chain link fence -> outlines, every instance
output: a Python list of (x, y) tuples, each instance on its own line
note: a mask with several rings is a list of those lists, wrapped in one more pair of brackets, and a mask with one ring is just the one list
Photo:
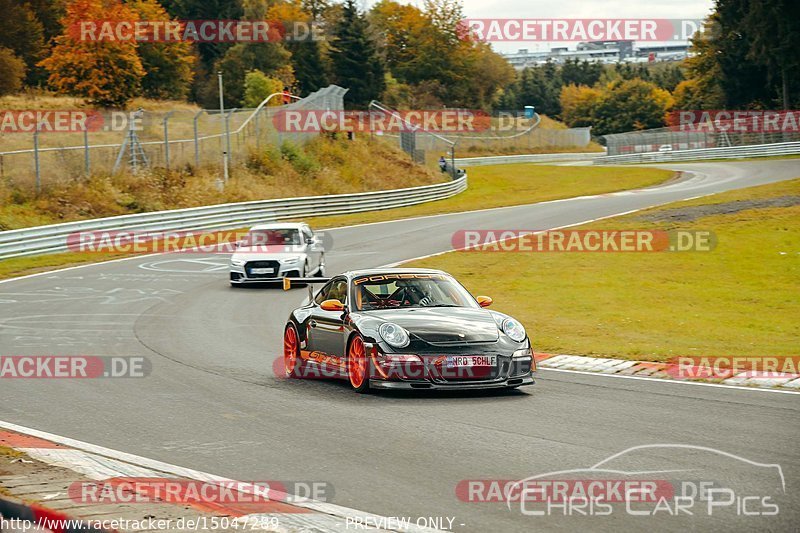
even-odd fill
[(663, 152), (744, 146), (750, 146), (800, 141), (800, 132), (741, 132), (719, 131), (683, 131), (679, 128), (673, 127), (663, 127), (654, 129), (616, 134), (609, 134), (604, 136), (609, 156), (624, 155), (653, 152)]
[[(527, 117), (522, 113), (501, 112), (491, 118), (485, 131), (468, 132), (454, 131), (441, 135), (414, 126), (405, 120), (409, 130), (399, 133), (373, 133), (373, 135), (392, 143), (396, 143), (417, 162), (433, 168), (439, 168), (443, 157), (446, 163), (445, 171), (455, 175), (454, 169), (456, 158), (494, 154), (542, 153), (566, 151), (579, 151), (588, 147), (591, 141), (591, 128), (553, 129), (544, 129), (540, 127), (541, 117), (537, 114)], [(389, 108), (378, 102), (371, 102), (370, 110), (401, 116), (402, 112)]]
[(346, 89), (332, 85), (287, 105), (270, 105), (283, 99), (282, 94), (272, 95), (256, 109), (198, 110), (187, 106), (163, 112), (156, 112), (143, 109), (130, 112), (91, 112), (93, 127), (78, 131), (19, 133), (0, 133), (0, 178), (22, 186), (39, 188), (44, 184), (73, 179), (92, 174), (108, 174), (138, 170), (145, 167), (171, 169), (206, 167), (221, 169), (223, 165), (223, 154), (227, 152), (230, 165), (244, 164), (251, 150), (271, 145), (279, 146), (285, 141), (303, 144), (318, 134), (305, 132), (295, 133), (283, 132), (273, 124), (273, 116), (282, 110), (322, 109), (341, 110)]

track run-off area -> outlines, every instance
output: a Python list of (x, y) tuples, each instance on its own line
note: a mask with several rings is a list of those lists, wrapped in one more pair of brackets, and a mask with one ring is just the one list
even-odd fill
[[(528, 531), (536, 528), (571, 530), (581, 526), (601, 531), (663, 529), (791, 530), (800, 519), (800, 500), (795, 496), (800, 480), (800, 395), (541, 370), (536, 385), (511, 392), (354, 394), (346, 382), (287, 380), (275, 375), (273, 364), (282, 354), (282, 331), (289, 312), (305, 298), (305, 290), (228, 287), (228, 255), (150, 255), (0, 281), (0, 355), (144, 356), (153, 367), (149, 377), (137, 379), (8, 379), (0, 383), (0, 420), (232, 479), (327, 481), (334, 489), (334, 504), (380, 515), (398, 517), (453, 517), (454, 531)], [(782, 466), (786, 496), (776, 517), (750, 517), (732, 510), (707, 516), (638, 516), (616, 512), (608, 516), (530, 516), (502, 502), (476, 503), (463, 501), (455, 491), (461, 481), (481, 479), (515, 480), (563, 470), (588, 468), (628, 448), (656, 444), (696, 446), (674, 452), (660, 448), (642, 449), (619, 469), (627, 472), (684, 471), (687, 479), (752, 480), (753, 464), (700, 451), (699, 447), (722, 451), (750, 461)], [(651, 188), (535, 204), (331, 229), (334, 246), (327, 254), (328, 275), (352, 269), (376, 267), (449, 250), (453, 234), (459, 230), (507, 228), (541, 230), (570, 226), (681, 200), (799, 177), (798, 160), (759, 161), (662, 165), (684, 173), (682, 178)], [(535, 350), (537, 332), (529, 330)]]

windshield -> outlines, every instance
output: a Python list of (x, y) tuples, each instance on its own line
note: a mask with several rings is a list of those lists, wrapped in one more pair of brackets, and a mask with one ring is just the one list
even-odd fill
[(475, 300), (463, 287), (450, 277), (439, 274), (397, 274), (393, 275), (378, 275), (354, 279), (355, 301), (357, 310), (366, 311), (380, 309), (393, 308), (436, 307), (477, 307)]
[(249, 247), (273, 245), (301, 245), (300, 232), (296, 229), (270, 229), (268, 230), (254, 230), (249, 232), (244, 238), (241, 245), (245, 247)]

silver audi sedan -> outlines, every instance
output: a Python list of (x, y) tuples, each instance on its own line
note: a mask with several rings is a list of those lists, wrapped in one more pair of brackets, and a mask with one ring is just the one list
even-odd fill
[(285, 277), (303, 277), (316, 276), (321, 277), (325, 275), (325, 252), (322, 240), (306, 223), (272, 223), (253, 226), (243, 239), (238, 242), (235, 251), (230, 258), (230, 283), (234, 286), (250, 283), (281, 281)]

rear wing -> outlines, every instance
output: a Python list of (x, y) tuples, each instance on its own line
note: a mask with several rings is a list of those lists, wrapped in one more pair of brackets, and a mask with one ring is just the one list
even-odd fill
[(285, 277), (283, 280), (283, 290), (288, 291), (294, 286), (309, 286), (313, 284), (325, 283), (329, 282), (332, 278), (315, 277), (311, 278), (294, 278)]
[(314, 298), (313, 288), (313, 284), (321, 284), (329, 282), (332, 278), (315, 277), (311, 278), (293, 278), (285, 277), (283, 280), (283, 290), (286, 291), (290, 290), (294, 286), (299, 286), (306, 285), (308, 292), (308, 300), (310, 304)]

